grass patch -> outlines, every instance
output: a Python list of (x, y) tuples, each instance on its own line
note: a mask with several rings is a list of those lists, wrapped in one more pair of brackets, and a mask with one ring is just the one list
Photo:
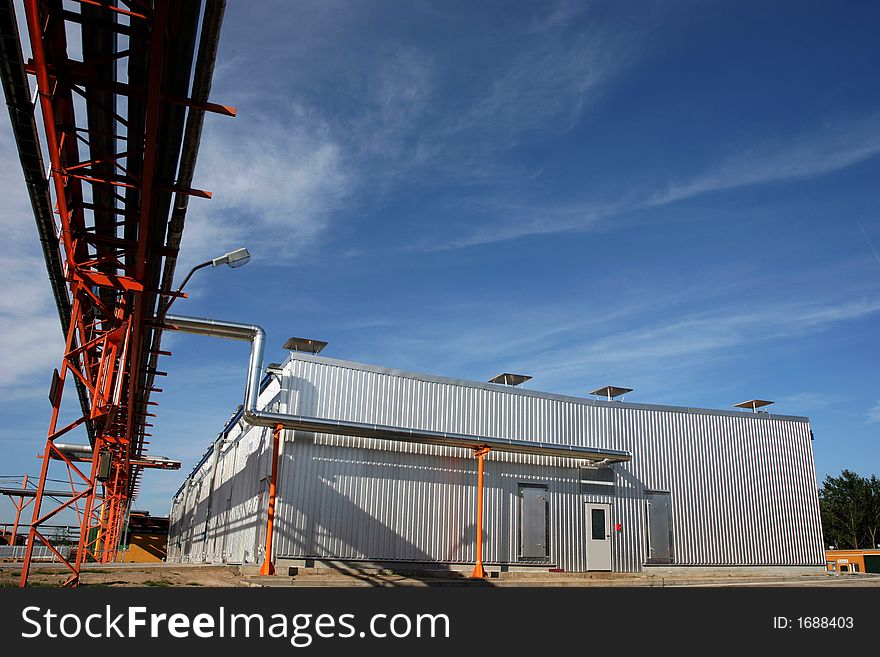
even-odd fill
[(170, 585), (168, 582), (159, 580), (146, 580), (142, 585), (149, 587), (169, 587)]
[[(37, 588), (41, 587), (46, 588), (59, 588), (60, 583), (33, 581), (29, 581), (27, 588)], [(0, 588), (19, 588), (19, 581), (0, 581)]]

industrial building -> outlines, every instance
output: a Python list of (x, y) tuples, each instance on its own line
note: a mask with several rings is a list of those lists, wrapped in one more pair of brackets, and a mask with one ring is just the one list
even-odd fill
[[(253, 564), (282, 559), (424, 564), (458, 567), (483, 560), (487, 567), (635, 572), (654, 567), (821, 567), (825, 564), (809, 419), (759, 412), (760, 400), (750, 403), (751, 411), (702, 409), (632, 403), (614, 398), (624, 389), (609, 387), (596, 391), (605, 399), (557, 395), (519, 387), (527, 377), (505, 374), (485, 383), (412, 373), (293, 351), (285, 362), (252, 379), (258, 390), (231, 418), (172, 500), (168, 561)], [(276, 485), (272, 485), (273, 430), (270, 422), (253, 423), (255, 417), (297, 419), (274, 430), (279, 437)], [(226, 336), (212, 324), (212, 335)], [(248, 416), (248, 402), (258, 410)]]

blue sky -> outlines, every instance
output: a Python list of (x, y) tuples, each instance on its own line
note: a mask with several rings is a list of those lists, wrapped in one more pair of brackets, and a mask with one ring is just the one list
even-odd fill
[[(504, 370), (532, 374), (531, 388), (578, 395), (607, 383), (635, 388), (627, 401), (720, 408), (754, 397), (776, 400), (773, 412), (811, 416), (818, 479), (846, 468), (880, 475), (880, 346), (880, 97), (878, 3), (582, 2), (322, 2), (229, 3), (212, 99), (238, 107), (238, 118), (208, 117), (194, 185), (214, 192), (213, 201), (192, 201), (179, 269), (244, 244), (254, 256), (247, 268), (200, 271), (174, 312), (259, 323), (268, 330), (270, 360), (282, 360), (284, 339), (294, 335), (328, 340), (327, 356), (482, 381)], [(0, 134), (4, 228), (14, 253), (0, 296), (3, 475), (34, 474), (48, 419), (46, 388), (63, 346), (5, 113)], [(163, 515), (180, 483), (241, 399), (247, 346), (170, 334), (164, 344), (172, 350), (151, 452), (184, 460), (183, 472), (146, 474), (137, 506)]]

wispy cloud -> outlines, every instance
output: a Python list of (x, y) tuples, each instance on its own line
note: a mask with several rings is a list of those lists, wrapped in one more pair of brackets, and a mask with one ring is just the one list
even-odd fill
[[(700, 356), (740, 345), (798, 335), (822, 329), (832, 323), (860, 318), (880, 311), (880, 298), (828, 305), (800, 304), (773, 304), (736, 312), (722, 309), (685, 315), (672, 321), (666, 320), (654, 324), (648, 323), (637, 329), (600, 337), (567, 354), (565, 359), (593, 363), (620, 363), (635, 362), (654, 365), (659, 362), (678, 361), (687, 356)], [(565, 370), (571, 363), (559, 362), (552, 368)]]
[(435, 65), (429, 54), (407, 47), (387, 47), (382, 53), (373, 73), (361, 82), (362, 86), (360, 99), (361, 112), (356, 116), (353, 127), (348, 132), (352, 148), (362, 157), (378, 157), (382, 159), (392, 159), (411, 146), (411, 140), (421, 121), (429, 110), (429, 103), (435, 90)]
[(560, 379), (592, 367), (613, 365), (618, 368), (636, 364), (642, 370), (671, 366), (686, 367), (694, 364), (694, 357), (703, 360), (714, 355), (729, 353), (736, 347), (785, 338), (792, 338), (825, 329), (833, 323), (860, 318), (880, 312), (880, 298), (832, 304), (773, 304), (736, 312), (723, 309), (689, 314), (670, 321), (645, 322), (640, 328), (603, 335), (566, 350), (562, 356), (557, 349), (539, 354), (530, 365), (542, 368), (545, 375)]
[(826, 392), (799, 392), (782, 395), (776, 398), (777, 402), (784, 405), (795, 412), (806, 415), (821, 411), (825, 413), (834, 412), (835, 407), (843, 407), (849, 401), (846, 395)]
[(867, 416), (870, 423), (880, 422), (880, 400), (878, 400), (876, 404), (871, 408), (867, 412)]
[(862, 222), (857, 222), (858, 225), (877, 261), (880, 263), (880, 255), (868, 235), (861, 223)]
[[(513, 148), (538, 134), (559, 133), (570, 129), (589, 106), (603, 95), (603, 85), (638, 57), (638, 49), (617, 33), (592, 27), (574, 32), (562, 21), (550, 20), (524, 28), (513, 39), (509, 33), (497, 38), (499, 55), (487, 56), (475, 66), (458, 60), (458, 52), (423, 49), (413, 44), (393, 44), (383, 47), (349, 92), (357, 97), (358, 113), (342, 112), (331, 125), (350, 157), (350, 161), (364, 187), (374, 193), (388, 190), (392, 185), (433, 182), (440, 178), (448, 185), (470, 186), (478, 182), (524, 175), (524, 170), (503, 157)], [(325, 116), (334, 117), (337, 108), (326, 108)], [(552, 7), (547, 17), (557, 15)]]
[[(684, 385), (734, 355), (753, 351), (757, 345), (784, 341), (789, 345), (810, 335), (832, 330), (837, 324), (880, 314), (880, 298), (872, 297), (847, 301), (826, 294), (809, 302), (787, 302), (784, 295), (746, 304), (735, 302), (750, 292), (741, 289), (713, 294), (696, 286), (668, 296), (643, 297), (609, 305), (594, 303), (585, 311), (571, 304), (534, 305), (517, 313), (513, 324), (479, 321), (482, 315), (507, 317), (513, 315), (503, 308), (444, 306), (445, 321), (441, 325), (428, 318), (395, 321), (399, 334), (392, 339), (383, 353), (370, 341), (368, 355), (352, 354), (348, 356), (426, 371), (436, 371), (458, 377), (467, 371), (478, 377), (493, 375), (502, 369), (533, 374), (537, 389), (574, 392), (583, 388), (588, 379), (624, 377), (630, 383), (638, 383), (639, 389), (659, 394), (677, 379)], [(786, 406), (793, 410), (813, 408), (814, 398), (792, 398)], [(459, 327), (454, 317), (468, 318)]]
[[(549, 38), (545, 31), (531, 43), (525, 43), (511, 63), (491, 82), (487, 93), (479, 98), (454, 122), (446, 126), (444, 131), (450, 134), (478, 131), (486, 138), (516, 140), (526, 131), (558, 132), (571, 128), (585, 108), (600, 96), (600, 86), (634, 58), (635, 50), (627, 51), (614, 42), (618, 39), (606, 31), (588, 30), (573, 36), (566, 36), (558, 26), (554, 27), (555, 34)], [(502, 141), (500, 145), (510, 145)]]
[(711, 170), (681, 183), (672, 185), (649, 200), (647, 206), (662, 205), (703, 194), (751, 185), (812, 178), (844, 169), (880, 153), (880, 113), (854, 119), (844, 120), (821, 127), (810, 133), (791, 136), (787, 139), (759, 142), (734, 155)]
[(575, 0), (562, 0), (552, 4), (547, 12), (534, 19), (526, 28), (526, 32), (542, 35), (555, 33), (559, 30), (569, 27), (576, 19), (590, 9), (590, 4)]
[(613, 223), (607, 220), (620, 218), (630, 213), (662, 207), (710, 193), (736, 189), (753, 185), (784, 182), (813, 178), (839, 171), (880, 154), (880, 113), (856, 120), (844, 121), (783, 140), (755, 144), (727, 158), (704, 172), (657, 189), (625, 189), (614, 200), (596, 199), (535, 202), (528, 199), (517, 202), (516, 193), (505, 192), (506, 198), (502, 201), (489, 197), (482, 202), (488, 215), (495, 216), (475, 229), (440, 242), (434, 241), (417, 244), (417, 248), (438, 249), (458, 248), (510, 240), (528, 236), (605, 228)]
[[(666, 395), (671, 403), (688, 397), (681, 389), (669, 396), (670, 386), (694, 387), (694, 396), (706, 395), (694, 381), (704, 376), (716, 392), (726, 383), (717, 377), (740, 355), (757, 353), (774, 345), (798, 351), (808, 338), (825, 332), (846, 330), (840, 324), (880, 317), (880, 299), (876, 285), (855, 290), (844, 284), (846, 293), (820, 285), (832, 270), (823, 269), (777, 280), (775, 289), (769, 292), (759, 280), (722, 268), (703, 272), (697, 279), (675, 286), (645, 282), (630, 291), (624, 283), (608, 294), (603, 289), (571, 290), (557, 301), (533, 299), (525, 305), (512, 301), (454, 298), (439, 304), (438, 314), (382, 316), (391, 323), (352, 331), (340, 357), (453, 376), (487, 378), (501, 371), (523, 372), (535, 376), (534, 387), (544, 390), (578, 392), (591, 382), (633, 384), (656, 401)], [(793, 412), (811, 411), (817, 398), (804, 397), (787, 400), (773, 396)], [(835, 281), (846, 281), (843, 275), (861, 279), (860, 272), (843, 273), (833, 268)], [(802, 290), (810, 289), (810, 298), (803, 298)]]
[[(242, 241), (261, 242), (291, 258), (332, 233), (332, 227), (346, 216), (373, 211), (390, 194), (408, 184), (432, 184), (441, 178), (447, 185), (472, 186), (475, 181), (523, 175), (522, 169), (501, 156), (535, 133), (567, 131), (602, 93), (603, 85), (636, 57), (637, 50), (619, 34), (595, 28), (571, 31), (564, 21), (553, 19), (575, 11), (564, 4), (549, 10), (547, 20), (523, 29), (519, 39), (506, 38), (500, 47), (511, 55), (491, 58), (469, 72), (471, 83), (462, 88), (450, 77), (451, 67), (461, 65), (454, 51), (439, 51), (398, 39), (366, 53), (368, 61), (347, 61), (348, 72), (338, 78), (330, 106), (323, 84), (294, 91), (286, 100), (271, 92), (250, 91), (240, 98), (240, 115), (234, 120), (213, 119), (208, 123), (196, 173), (196, 185), (214, 191), (213, 201), (192, 203), (182, 251), (193, 260)], [(278, 66), (293, 66), (278, 45), (273, 52)], [(235, 54), (234, 70), (248, 66), (248, 59)], [(227, 67), (224, 79), (234, 77)]]

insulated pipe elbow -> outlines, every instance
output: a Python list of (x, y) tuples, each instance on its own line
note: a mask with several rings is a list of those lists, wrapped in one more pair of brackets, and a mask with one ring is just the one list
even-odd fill
[(251, 409), (245, 409), (243, 414), (243, 418), (248, 424), (255, 425), (260, 425), (261, 415), (258, 411)]
[(182, 316), (169, 314), (164, 317), (164, 328), (181, 332), (251, 342), (251, 347), (244, 403), (245, 417), (251, 411), (256, 409), (258, 399), (265, 341), (265, 332), (263, 328), (257, 325), (232, 322), (207, 318)]

